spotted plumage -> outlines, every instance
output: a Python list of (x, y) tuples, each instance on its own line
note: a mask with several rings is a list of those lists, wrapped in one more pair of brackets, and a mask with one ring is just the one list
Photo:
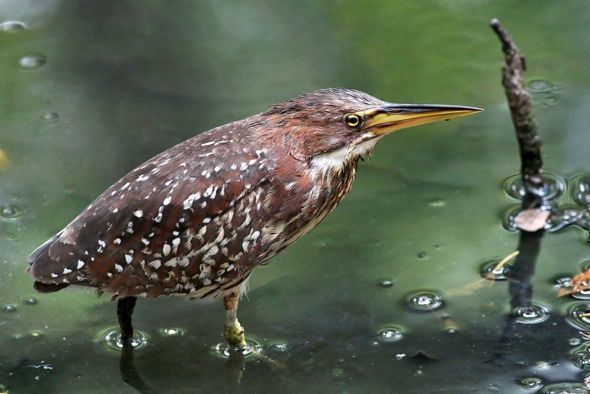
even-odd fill
[[(237, 308), (236, 296), (243, 288), (253, 268), (272, 257), (316, 226), (341, 200), (351, 188), (359, 158), (371, 152), (380, 138), (395, 127), (394, 123), (371, 124), (383, 114), (431, 113), (433, 106), (394, 106), (361, 92), (344, 89), (323, 89), (273, 106), (266, 112), (218, 127), (181, 143), (161, 153), (127, 174), (102, 194), (84, 211), (61, 231), (31, 254), (28, 271), (35, 278), (37, 290), (57, 290), (70, 285), (91, 286), (121, 299), (138, 296), (154, 297), (177, 294), (193, 298), (224, 297), (226, 306)], [(233, 312), (233, 328), (240, 327)]]

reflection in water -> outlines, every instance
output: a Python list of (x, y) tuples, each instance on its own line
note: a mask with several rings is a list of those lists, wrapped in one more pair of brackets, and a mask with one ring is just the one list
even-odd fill
[[(528, 57), (535, 59), (531, 72), (564, 87), (557, 104), (540, 112), (548, 155), (555, 172), (569, 177), (588, 169), (589, 79), (581, 67), (590, 62), (587, 22), (590, 8), (575, 0), (541, 8), (537, 2), (479, 1), (483, 7), (452, 6), (450, 1), (372, 1), (370, 7), (333, 6), (336, 2), (222, 2), (110, 2), (1, 0), (0, 22), (21, 20), (28, 28), (5, 25), (0, 29), (2, 71), (0, 78), (0, 202), (14, 202), (24, 213), (16, 218), (0, 217), (0, 310), (6, 303), (17, 308), (15, 312), (0, 312), (0, 384), (15, 392), (131, 392), (119, 377), (118, 354), (92, 339), (116, 323), (108, 301), (83, 292), (35, 295), (23, 270), (23, 256), (60, 227), (123, 173), (158, 152), (205, 129), (264, 110), (267, 104), (319, 87), (349, 86), (398, 101), (473, 102), (488, 110), (471, 124), (456, 122), (397, 135), (383, 145), (372, 160), (363, 164), (351, 196), (308, 238), (303, 238), (294, 248), (255, 274), (242, 317), (253, 332), (259, 333), (266, 354), (275, 355), (262, 338), (288, 338), (287, 350), (276, 357), (288, 367), (270, 375), (267, 364), (246, 361), (247, 370), (209, 354), (210, 345), (219, 342), (217, 323), (221, 312), (218, 305), (189, 305), (173, 298), (139, 306), (136, 326), (150, 337), (147, 347), (135, 351), (135, 371), (157, 390), (186, 392), (188, 387), (213, 392), (222, 384), (225, 392), (240, 384), (244, 392), (433, 392), (439, 390), (456, 393), (521, 390), (520, 379), (539, 376), (544, 384), (576, 378), (567, 342), (577, 331), (558, 318), (537, 325), (518, 325), (525, 340), (515, 340), (508, 350), (515, 361), (505, 369), (482, 363), (498, 346), (495, 337), (506, 316), (496, 300), (506, 303), (503, 285), (486, 281), (468, 296), (451, 297), (450, 289), (476, 279), (474, 262), (516, 242), (514, 236), (497, 226), (496, 212), (504, 205), (490, 179), (500, 181), (514, 169), (513, 136), (506, 132), (507, 114), (498, 81), (497, 43), (482, 23), (495, 13), (518, 20)], [(551, 305), (553, 311), (566, 309), (566, 298), (555, 299), (554, 274), (576, 271), (587, 249), (573, 230), (546, 237), (534, 278), (535, 300)], [(435, 313), (409, 311), (403, 295), (417, 288), (433, 288), (448, 301)], [(401, 341), (379, 342), (378, 330), (389, 323), (404, 329)], [(45, 54), (47, 63), (33, 70), (20, 69), (19, 60), (27, 54)], [(179, 337), (157, 334), (161, 328), (179, 326), (188, 331)], [(53, 370), (28, 368), (42, 360), (52, 363)], [(22, 300), (34, 295), (39, 302), (31, 307)], [(456, 331), (452, 336), (441, 330), (441, 323)], [(424, 364), (425, 354), (439, 360)], [(529, 87), (545, 89), (538, 80)], [(444, 311), (453, 318), (438, 319)], [(25, 356), (32, 362), (17, 364)]]
[(145, 382), (134, 365), (134, 346), (129, 343), (124, 343), (121, 352), (119, 367), (122, 380), (140, 393), (158, 393), (159, 391), (152, 388)]

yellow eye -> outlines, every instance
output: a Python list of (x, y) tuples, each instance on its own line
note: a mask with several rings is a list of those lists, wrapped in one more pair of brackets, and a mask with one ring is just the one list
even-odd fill
[(344, 116), (344, 121), (347, 126), (351, 128), (357, 128), (361, 126), (362, 124), (362, 119), (359, 115), (355, 114), (348, 114)]

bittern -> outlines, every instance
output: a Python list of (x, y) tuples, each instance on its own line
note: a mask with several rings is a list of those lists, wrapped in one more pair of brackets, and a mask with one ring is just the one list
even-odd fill
[(272, 106), (265, 112), (209, 130), (160, 153), (123, 177), (103, 193), (69, 224), (30, 255), (28, 271), (34, 278), (36, 290), (43, 292), (57, 291), (71, 285), (91, 286), (118, 299), (118, 313), (123, 341), (128, 342), (133, 333), (131, 318), (136, 298), (182, 295), (192, 299), (222, 298), (226, 311), (224, 335), (230, 345), (242, 348), (246, 346), (244, 331), (237, 318), (238, 303), (254, 268), (274, 256), (315, 227), (334, 209), (351, 188), (360, 159), (371, 153), (381, 138), (400, 129), (472, 114), (481, 109), (465, 106), (390, 104), (360, 91), (345, 89), (321, 89)]

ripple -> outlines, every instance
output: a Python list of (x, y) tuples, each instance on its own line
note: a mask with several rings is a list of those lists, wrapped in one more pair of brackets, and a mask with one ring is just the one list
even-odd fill
[(169, 337), (178, 336), (182, 336), (187, 332), (184, 329), (176, 327), (171, 327), (173, 328), (162, 328), (157, 331), (163, 336)]
[(1, 23), (0, 24), (0, 32), (13, 33), (24, 30), (27, 28), (26, 24), (20, 21), (14, 20), (10, 20), (12, 21), (5, 21)]
[(22, 208), (15, 204), (11, 203), (0, 203), (0, 216), (4, 218), (10, 219), (19, 217), (23, 215), (24, 211)]
[(406, 302), (409, 307), (413, 310), (420, 311), (432, 311), (438, 309), (444, 305), (444, 301), (441, 295), (435, 291), (431, 290), (416, 290), (406, 295)]
[(480, 274), (483, 278), (495, 281), (502, 281), (507, 279), (507, 275), (511, 267), (507, 264), (503, 265), (500, 269), (495, 269), (495, 268), (501, 260), (491, 260), (484, 263), (480, 266)]
[(434, 207), (442, 207), (446, 205), (446, 201), (442, 199), (434, 199), (429, 202), (429, 206)]
[[(568, 207), (561, 208), (552, 210), (545, 224), (544, 230), (552, 233), (560, 231), (572, 225), (579, 225), (578, 221), (583, 218), (584, 212), (578, 208)], [(504, 229), (513, 232), (520, 231), (516, 224), (516, 217), (522, 210), (521, 206), (510, 206), (504, 213), (502, 217), (502, 225)]]
[(526, 87), (529, 92), (536, 93), (540, 93), (549, 92), (555, 89), (555, 85), (551, 82), (545, 79), (539, 78), (535, 78), (528, 81), (527, 80)]
[(577, 346), (581, 344), (582, 342), (580, 338), (573, 337), (568, 340), (568, 344), (571, 346)]
[[(566, 182), (561, 176), (546, 172), (543, 175), (545, 182), (543, 189), (542, 197), (548, 200), (555, 200), (562, 196), (567, 189)], [(515, 175), (511, 176), (504, 180), (501, 185), (503, 191), (510, 197), (516, 199), (521, 199), (527, 194), (522, 182), (522, 178), (520, 174)]]
[(590, 366), (590, 343), (586, 342), (569, 351), (575, 358), (575, 363), (579, 368), (583, 369), (586, 367)]
[(584, 174), (574, 177), (571, 181), (572, 188), (571, 186), (572, 199), (578, 204), (585, 206), (590, 206), (590, 174)]
[(403, 330), (400, 326), (394, 325), (385, 325), (378, 330), (378, 334), (377, 339), (381, 342), (386, 343), (390, 343), (400, 341), (403, 337)]
[(377, 281), (378, 286), (382, 287), (383, 288), (388, 288), (393, 286), (393, 280), (390, 278), (382, 278)]
[(572, 278), (571, 276), (563, 275), (565, 276), (560, 276), (554, 279), (553, 281), (553, 285), (557, 288), (567, 288), (572, 286)]
[(55, 122), (59, 121), (60, 117), (58, 113), (54, 112), (45, 112), (39, 116), (40, 119), (46, 122)]
[(247, 346), (243, 349), (239, 349), (231, 347), (227, 342), (222, 342), (215, 345), (211, 347), (210, 352), (213, 356), (223, 359), (228, 359), (235, 353), (241, 353), (245, 360), (253, 360), (258, 358), (262, 350), (262, 345), (258, 342), (254, 340), (247, 338), (246, 340)]
[(16, 305), (14, 304), (10, 304), (4, 304), (1, 309), (2, 311), (3, 312), (8, 313), (12, 313), (17, 311), (18, 309)]
[(587, 394), (588, 392), (584, 384), (576, 383), (554, 383), (556, 384), (551, 384), (544, 387), (539, 393), (546, 394)]
[(502, 216), (502, 224), (503, 228), (511, 232), (520, 231), (516, 224), (516, 216), (522, 211), (522, 207), (519, 205), (515, 206), (512, 206), (506, 209)]
[(590, 289), (586, 289), (588, 290), (581, 290), (577, 292), (573, 293), (570, 294), (570, 296), (576, 299), (584, 301), (589, 300), (590, 300)]
[(586, 331), (590, 331), (590, 303), (586, 302), (575, 304), (568, 308), (567, 315), (567, 322), (574, 327)]
[(545, 107), (552, 107), (559, 103), (559, 99), (556, 95), (552, 94), (545, 94), (541, 102), (544, 108)]
[(514, 315), (516, 323), (529, 324), (537, 324), (546, 321), (549, 317), (549, 308), (544, 305), (536, 303), (532, 303), (532, 304), (528, 306), (516, 307), (512, 312), (513, 317)]
[(39, 68), (46, 64), (47, 60), (46, 56), (41, 54), (30, 54), (24, 56), (19, 60), (19, 64), (21, 68), (27, 70), (31, 70)]
[[(106, 330), (99, 334), (99, 341), (109, 350), (113, 350), (118, 351), (123, 349), (123, 344), (119, 328), (111, 328)], [(135, 330), (133, 336), (131, 340), (131, 346), (137, 349), (146, 346), (148, 342), (148, 335), (141, 331)]]
[(536, 377), (526, 377), (528, 378), (523, 378), (519, 383), (520, 386), (525, 389), (534, 390), (540, 389), (542, 387), (543, 383), (541, 379)]

